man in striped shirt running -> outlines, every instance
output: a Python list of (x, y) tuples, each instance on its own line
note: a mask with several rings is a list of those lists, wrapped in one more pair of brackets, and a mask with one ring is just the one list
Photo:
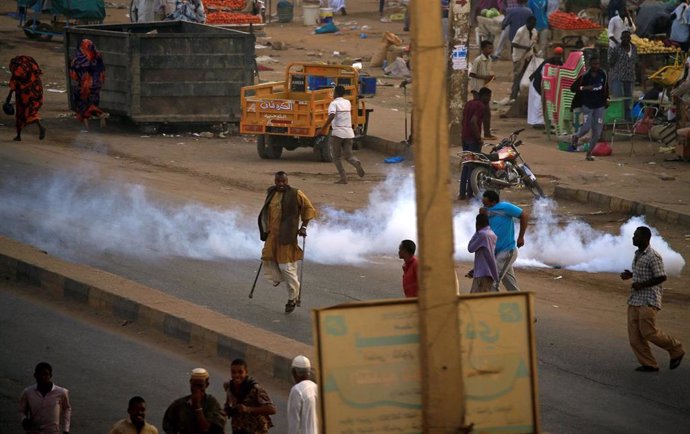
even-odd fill
[(656, 360), (649, 347), (649, 342), (669, 352), (670, 358), (670, 370), (676, 369), (680, 364), (685, 353), (680, 342), (657, 328), (655, 322), (657, 313), (661, 308), (661, 303), (663, 291), (662, 284), (667, 279), (661, 255), (650, 247), (651, 231), (647, 226), (639, 226), (633, 234), (633, 245), (639, 249), (635, 253), (632, 266), (633, 270), (624, 270), (620, 275), (621, 279), (626, 280), (632, 279), (631, 291), (628, 301), (628, 334), (631, 347), (641, 365), (634, 370), (641, 372), (658, 372), (659, 368)]

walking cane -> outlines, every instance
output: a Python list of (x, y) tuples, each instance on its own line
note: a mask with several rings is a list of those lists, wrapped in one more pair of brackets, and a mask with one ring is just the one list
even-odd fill
[(259, 275), (262, 268), (263, 262), (264, 261), (261, 261), (254, 280), (249, 296), (250, 299), (253, 298), (254, 291), (256, 286)]
[(299, 286), (298, 295), (296, 303), (296, 306), (301, 306), (301, 295), (302, 289), (303, 275), (304, 261), (306, 242), (306, 237), (303, 237), (303, 245), (302, 243), (303, 256), (302, 263), (300, 267), (300, 273)]
[(407, 84), (408, 84), (407, 80), (405, 80), (399, 85), (404, 88), (403, 89), (404, 95), (404, 126), (405, 132), (404, 143), (408, 145), (411, 143), (409, 143), (408, 130), (408, 117), (407, 94)]

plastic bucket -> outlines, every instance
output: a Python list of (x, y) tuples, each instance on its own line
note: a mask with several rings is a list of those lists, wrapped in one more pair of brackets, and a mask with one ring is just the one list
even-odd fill
[(319, 24), (319, 5), (309, 5), (305, 4), (302, 6), (303, 16), (303, 22), (305, 26), (314, 26)]
[(365, 95), (376, 95), (376, 77), (360, 77), (360, 94)]
[(281, 0), (277, 4), (278, 22), (285, 23), (292, 22), (293, 18), (293, 6), (290, 2)]
[(320, 8), (319, 10), (319, 14), (320, 22), (323, 24), (332, 23), (333, 21), (333, 9), (331, 8)]

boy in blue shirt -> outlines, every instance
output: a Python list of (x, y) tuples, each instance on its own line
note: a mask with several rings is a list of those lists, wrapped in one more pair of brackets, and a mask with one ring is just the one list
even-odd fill
[[(494, 283), (494, 292), (498, 290), (501, 281), (508, 291), (519, 291), (519, 289), (512, 265), (516, 261), (518, 254), (518, 248), (524, 246), (524, 237), (528, 222), (528, 214), (519, 207), (509, 202), (500, 202), (498, 192), (488, 190), (483, 193), (482, 201), (485, 206), (480, 209), (480, 213), (488, 214), (491, 229), (497, 236), (495, 252), (499, 280)], [(519, 232), (516, 242), (514, 220), (519, 219)]]

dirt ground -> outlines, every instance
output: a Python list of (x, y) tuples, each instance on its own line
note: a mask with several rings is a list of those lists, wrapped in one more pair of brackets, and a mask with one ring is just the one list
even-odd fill
[[(384, 155), (368, 150), (358, 152), (368, 173), (362, 180), (356, 179), (345, 187), (333, 184), (337, 174), (331, 164), (317, 163), (308, 149), (284, 153), (281, 163), (257, 158), (253, 137), (238, 137), (205, 139), (186, 132), (145, 136), (126, 122), (114, 120), (104, 129), (94, 128), (91, 133), (83, 134), (67, 108), (63, 49), (59, 38), (52, 42), (29, 41), (7, 13), (14, 11), (14, 1), (0, 4), (0, 80), (5, 86), (10, 74), (6, 66), (14, 55), (23, 54), (35, 57), (44, 72), (45, 102), (42, 115), (48, 128), (48, 138), (40, 143), (33, 126), (27, 130), (21, 143), (13, 143), (13, 120), (5, 115), (0, 116), (0, 146), (14, 150), (24, 158), (49, 161), (69, 168), (69, 161), (98, 166), (103, 177), (133, 180), (153, 187), (174, 201), (197, 201), (221, 208), (230, 201), (254, 210), (262, 200), (262, 194), (275, 171), (281, 169), (290, 173), (292, 182), (307, 190), (317, 206), (330, 205), (349, 211), (365, 206), (372, 188), (385, 178), (392, 167), (383, 163)], [(658, 153), (658, 147), (639, 140), (635, 142), (635, 155), (628, 155), (629, 144), (614, 145), (615, 156), (586, 163), (582, 154), (559, 152), (541, 130), (529, 129), (521, 136), (525, 142), (524, 155), (549, 194), (558, 183), (604, 192), (613, 192), (622, 197), (690, 213), (690, 167), (687, 163), (665, 162), (671, 155)], [(293, 61), (368, 58), (375, 52), (385, 31), (394, 31), (408, 43), (410, 34), (403, 32), (401, 22), (383, 23), (378, 20), (377, 1), (351, 0), (348, 4), (348, 17), (335, 17), (343, 32), (333, 35), (312, 35), (312, 28), (302, 26), (300, 7), (295, 8), (295, 22), (288, 24), (270, 24), (265, 27), (265, 35), (258, 38), (260, 44), (278, 40), (287, 44), (287, 50), (259, 49), (256, 55), (268, 55), (279, 61), (268, 65), (274, 70), (261, 72), (261, 80), (276, 80), (282, 78), (284, 66)], [(557, 285), (540, 302), (582, 303), (580, 290), (598, 290), (592, 299), (607, 311), (622, 309), (625, 291), (611, 274), (596, 275), (558, 270), (536, 270), (525, 272), (526, 278), (541, 285)], [(403, 123), (406, 109), (412, 106), (412, 96), (405, 97), (398, 85), (402, 79), (382, 77), (382, 71), (365, 68), (380, 79), (377, 94), (369, 104), (375, 109), (369, 134), (397, 142), (404, 138)], [(690, 303), (690, 273), (687, 266), (680, 276), (670, 279), (666, 295), (668, 317), (680, 325)], [(560, 203), (560, 213), (585, 219), (598, 229), (615, 231), (627, 217), (581, 204)], [(674, 249), (688, 260), (690, 256), (690, 229), (654, 221), (655, 226)], [(495, 67), (497, 74), (494, 98), (500, 100), (508, 94), (511, 77), (511, 62), (499, 61)], [(494, 127), (500, 137), (525, 125), (525, 119), (501, 119), (494, 115)], [(126, 9), (107, 7), (107, 22), (125, 22)], [(510, 192), (509, 199), (529, 206), (528, 195), (523, 192)], [(114, 0), (108, 4), (128, 5), (126, 0)], [(687, 327), (683, 335), (690, 336)], [(603, 320), (592, 316), (594, 322)], [(474, 46), (471, 57), (477, 54)], [(561, 274), (562, 280), (553, 280)]]

